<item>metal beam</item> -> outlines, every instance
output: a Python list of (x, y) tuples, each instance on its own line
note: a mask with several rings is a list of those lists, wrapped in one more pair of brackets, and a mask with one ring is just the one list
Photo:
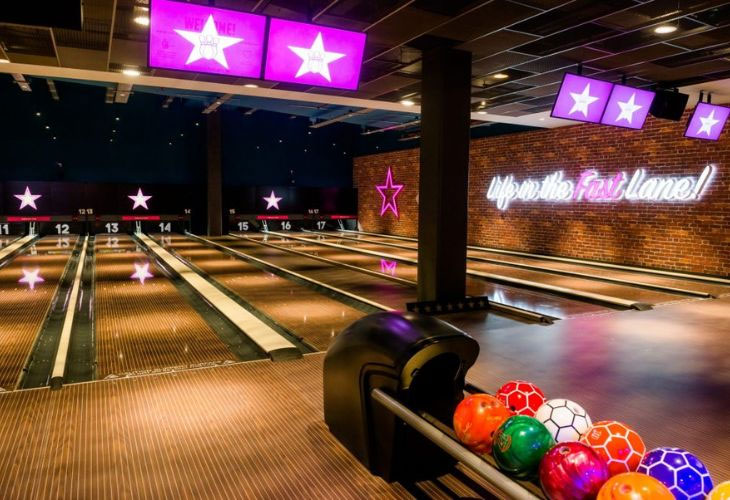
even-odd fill
[(51, 79), (46, 79), (47, 85), (50, 93), (53, 100), (58, 101), (60, 100), (54, 81)]
[(369, 113), (375, 110), (367, 108), (352, 112), (349, 112), (331, 119), (330, 119), (310, 125), (310, 128), (316, 129), (335, 123), (340, 122), (349, 118)]
[(329, 4), (319, 11), (319, 12), (312, 16), (311, 21), (312, 22), (316, 21), (316, 20), (324, 14), (331, 8), (338, 3), (339, 3), (340, 0), (332, 0)]
[(25, 79), (24, 75), (20, 73), (11, 73), (12, 76), (15, 82), (21, 89), (22, 90), (27, 92), (31, 92), (32, 90), (29, 84)]
[(234, 95), (229, 93), (221, 96), (212, 103), (202, 111), (202, 114), (209, 114), (215, 111), (224, 103), (232, 98)]

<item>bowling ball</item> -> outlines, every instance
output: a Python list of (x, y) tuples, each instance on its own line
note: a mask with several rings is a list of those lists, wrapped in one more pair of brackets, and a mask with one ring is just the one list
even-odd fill
[(512, 380), (501, 386), (496, 393), (496, 397), (509, 409), (514, 413), (520, 415), (534, 416), (536, 411), (546, 400), (543, 391), (533, 383), (520, 380)]
[(602, 421), (594, 424), (581, 436), (580, 442), (591, 446), (607, 464), (611, 476), (626, 472), (631, 472), (636, 470), (646, 450), (645, 444), (641, 438), (633, 429), (618, 421)]
[(550, 432), (535, 418), (521, 415), (509, 417), (496, 431), (494, 437), (493, 455), (498, 466), (502, 470), (518, 479), (531, 479), (536, 477), (540, 462), (543, 456), (555, 443)]
[(607, 465), (590, 446), (577, 442), (568, 442), (555, 445), (542, 458), (539, 468), (539, 476), (541, 487), (550, 500), (579, 500), (595, 498), (601, 487), (609, 477)]
[(586, 432), (591, 425), (591, 419), (584, 408), (575, 402), (565, 399), (553, 399), (547, 401), (537, 409), (535, 416), (551, 433), (556, 442), (561, 442), (578, 441), (582, 434)]
[(635, 472), (628, 472), (616, 475), (610, 478), (601, 488), (595, 500), (674, 500), (674, 496), (668, 488), (662, 483), (656, 479), (647, 475)]
[(511, 416), (511, 412), (496, 398), (487, 394), (474, 394), (468, 396), (459, 403), (453, 415), (453, 426), (458, 439), (471, 450), (477, 453), (491, 453), (493, 434), (504, 421)]
[(668, 447), (660, 447), (647, 452), (638, 467), (637, 472), (643, 473), (655, 478), (667, 486), (677, 500), (703, 499), (713, 489), (713, 484), (707, 468), (695, 455), (683, 449)]
[(707, 498), (707, 500), (730, 500), (730, 481), (725, 481), (725, 482), (718, 484), (710, 493)]

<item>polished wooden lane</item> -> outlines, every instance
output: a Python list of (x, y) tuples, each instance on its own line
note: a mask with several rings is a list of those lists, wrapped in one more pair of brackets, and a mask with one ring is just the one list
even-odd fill
[(494, 391), (508, 379), (531, 380), (541, 386), (549, 398), (565, 398), (574, 400), (585, 407), (594, 421), (612, 419), (626, 422), (640, 433), (649, 447), (674, 446), (685, 448), (697, 454), (712, 472), (716, 481), (730, 480), (730, 345), (730, 297), (709, 301), (687, 301), (642, 312), (630, 311), (564, 320), (549, 326), (518, 325), (500, 330), (486, 327), (481, 317), (474, 313), (445, 316), (448, 321), (471, 334), (481, 344), (481, 352), (476, 364), (468, 374), (468, 378), (487, 390)]
[(71, 255), (71, 251), (77, 240), (77, 236), (61, 237), (48, 236), (39, 240), (0, 269), (0, 388), (11, 391), (16, 387), (39, 332), (43, 325), (63, 274)]
[(238, 360), (208, 324), (180, 294), (174, 285), (146, 255), (138, 249), (131, 237), (123, 236), (97, 236), (95, 247), (95, 325), (97, 368), (96, 376), (101, 379), (111, 375), (118, 376), (167, 369), (191, 368), (207, 363), (232, 362)]
[(241, 259), (229, 255), (184, 236), (177, 235), (167, 236), (153, 236), (165, 247), (191, 263), (206, 273), (213, 279), (240, 297), (249, 304), (318, 350), (325, 350), (332, 339), (348, 325), (365, 314), (361, 311), (302, 285), (265, 271)]

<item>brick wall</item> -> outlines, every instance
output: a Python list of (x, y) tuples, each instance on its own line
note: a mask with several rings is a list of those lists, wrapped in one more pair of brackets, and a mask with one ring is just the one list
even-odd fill
[[(618, 263), (730, 276), (730, 130), (726, 130), (719, 142), (684, 139), (687, 114), (681, 122), (673, 122), (649, 118), (643, 130), (637, 131), (589, 124), (472, 140), (470, 151), (469, 244), (557, 255), (594, 259)], [(492, 176), (514, 174), (517, 181), (527, 177), (539, 179), (557, 170), (564, 170), (566, 178), (576, 178), (587, 167), (594, 167), (603, 175), (644, 167), (652, 175), (698, 175), (707, 163), (714, 163), (718, 170), (703, 198), (697, 202), (632, 202), (623, 200), (617, 203), (585, 202), (580, 203), (512, 202), (508, 210), (501, 211), (485, 196)], [(359, 194), (359, 215), (363, 230), (409, 236), (417, 236), (419, 151), (415, 149), (354, 158), (354, 182)], [(373, 186), (383, 183), (388, 166), (392, 168), (394, 182), (406, 185), (398, 198), (399, 220), (390, 211), (380, 218), (381, 196)]]

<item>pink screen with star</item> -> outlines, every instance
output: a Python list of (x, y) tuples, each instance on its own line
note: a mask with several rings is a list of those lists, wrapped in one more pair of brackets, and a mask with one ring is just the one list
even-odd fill
[(150, 67), (245, 77), (260, 78), (262, 63), (266, 24), (266, 17), (258, 15), (186, 3), (164, 0), (151, 0), (148, 54)]
[(362, 33), (272, 18), (270, 22), (265, 69), (265, 79), (285, 82), (298, 83), (306, 85), (354, 90), (358, 87), (366, 35)]

